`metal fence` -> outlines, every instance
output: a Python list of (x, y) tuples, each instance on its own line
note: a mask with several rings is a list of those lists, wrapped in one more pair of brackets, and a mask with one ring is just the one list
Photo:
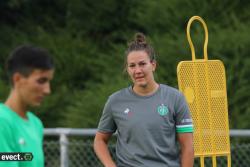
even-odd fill
[[(45, 155), (45, 166), (48, 167), (102, 167), (93, 150), (93, 141), (96, 129), (79, 129), (57, 128), (49, 129), (45, 129), (44, 149)], [(250, 130), (230, 130), (231, 140), (231, 149), (232, 167), (250, 167)], [(217, 167), (227, 167), (227, 162), (225, 157), (217, 158)], [(115, 136), (113, 140), (110, 141), (109, 148), (114, 159), (115, 159)], [(211, 167), (212, 161), (210, 158), (205, 158), (205, 167)], [(195, 160), (195, 167), (199, 167), (199, 161), (197, 157)]]

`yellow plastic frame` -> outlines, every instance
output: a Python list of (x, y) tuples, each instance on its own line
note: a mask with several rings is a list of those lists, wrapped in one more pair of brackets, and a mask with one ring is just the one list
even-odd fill
[[(191, 49), (192, 57), (192, 61), (182, 61), (178, 64), (177, 69), (178, 85), (180, 90), (185, 96), (189, 106), (194, 123), (194, 141), (195, 157), (200, 157), (200, 166), (205, 167), (205, 158), (208, 157), (212, 158), (212, 163), (213, 167), (217, 166), (216, 157), (222, 156), (227, 157), (227, 163), (228, 167), (231, 167), (231, 162), (230, 141), (229, 132), (228, 109), (226, 87), (225, 69), (223, 63), (219, 60), (208, 60), (207, 52), (208, 38), (208, 30), (206, 24), (202, 18), (198, 16), (193, 16), (189, 21), (187, 27), (187, 38)], [(194, 20), (201, 22), (205, 31), (204, 54), (204, 59), (196, 59), (195, 54), (195, 50), (190, 35), (190, 26)]]

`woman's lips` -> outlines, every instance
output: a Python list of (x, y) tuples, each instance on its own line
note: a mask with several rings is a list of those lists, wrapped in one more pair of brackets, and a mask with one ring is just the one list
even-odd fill
[(144, 79), (144, 77), (135, 77), (135, 80), (140, 80)]

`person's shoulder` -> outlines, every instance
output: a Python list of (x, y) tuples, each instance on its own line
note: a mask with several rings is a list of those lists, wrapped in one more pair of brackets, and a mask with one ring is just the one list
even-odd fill
[(39, 118), (33, 113), (29, 111), (28, 113), (27, 111), (28, 118), (29, 120), (35, 123), (35, 124), (43, 127), (42, 121), (39, 119), (41, 118)]
[(173, 87), (163, 84), (160, 84), (161, 88), (163, 92), (167, 92), (168, 94), (172, 94), (178, 96), (182, 95), (181, 94), (181, 92), (177, 89)]
[(4, 130), (5, 131), (8, 131), (14, 128), (13, 123), (14, 122), (13, 118), (11, 114), (7, 109), (8, 109), (4, 104), (0, 104), (0, 127), (2, 134)]
[(28, 113), (27, 111), (28, 118), (35, 121), (40, 122), (41, 122), (40, 118), (37, 117), (39, 116), (37, 116), (33, 113), (29, 111)]
[(125, 88), (119, 90), (115, 92), (109, 96), (109, 100), (113, 100), (111, 101), (118, 99), (119, 99), (127, 95), (129, 91), (129, 87)]
[(5, 105), (1, 103), (0, 106), (0, 120), (5, 120), (5, 122), (12, 122), (13, 118), (10, 111), (9, 110)]

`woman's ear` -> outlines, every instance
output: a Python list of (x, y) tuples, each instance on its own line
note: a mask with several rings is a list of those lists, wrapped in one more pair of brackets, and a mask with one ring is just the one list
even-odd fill
[(151, 63), (153, 68), (152, 69), (153, 73), (155, 71), (157, 66), (157, 62), (154, 60), (152, 60)]

